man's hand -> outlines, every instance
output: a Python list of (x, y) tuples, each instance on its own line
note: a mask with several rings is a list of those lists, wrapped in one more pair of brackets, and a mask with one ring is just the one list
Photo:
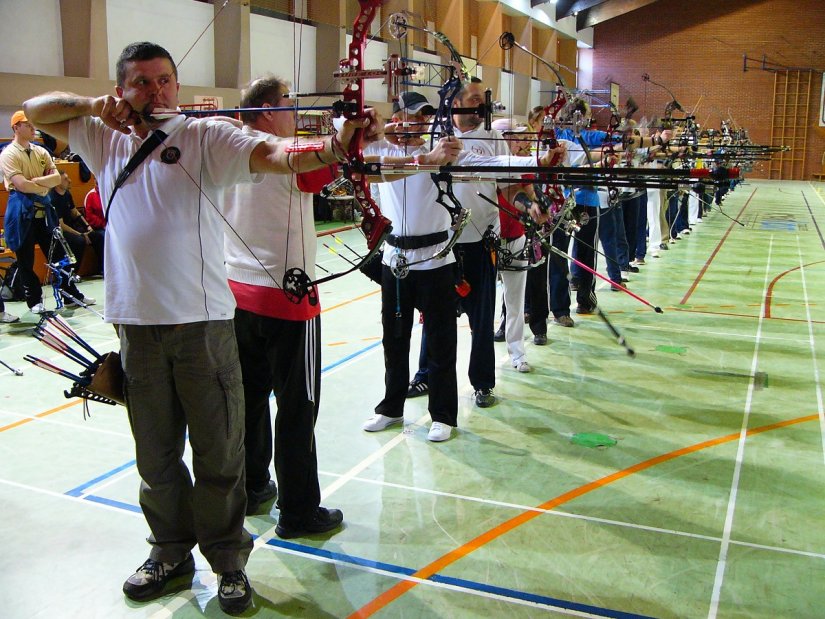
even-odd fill
[(421, 164), (442, 166), (453, 163), (463, 148), (461, 141), (456, 136), (447, 136), (439, 140), (434, 148), (431, 152), (421, 155), (419, 160)]
[(530, 217), (539, 225), (549, 222), (553, 218), (549, 211), (543, 212), (540, 207), (538, 203), (534, 202), (530, 205), (529, 213)]
[[(418, 135), (419, 124), (398, 123), (394, 122), (385, 125), (384, 132), (386, 139), (391, 143), (398, 146), (404, 146), (416, 148), (423, 145), (427, 142), (422, 136)], [(407, 135), (414, 132), (417, 135)]]
[(550, 167), (555, 160), (555, 165), (558, 166), (564, 160), (567, 150), (567, 145), (561, 141), (556, 148), (550, 149), (541, 155), (540, 164), (543, 167)]
[(139, 115), (125, 99), (121, 99), (110, 95), (106, 95), (94, 99), (92, 103), (92, 115), (98, 117), (107, 126), (115, 130), (125, 134), (129, 134), (133, 131), (128, 127), (140, 124), (141, 120)]
[(362, 142), (364, 144), (376, 141), (383, 137), (383, 131), (384, 121), (375, 109), (370, 108), (366, 110), (366, 117), (359, 119), (347, 119), (337, 134), (337, 138), (344, 150), (348, 152), (350, 143), (357, 129), (362, 129)]

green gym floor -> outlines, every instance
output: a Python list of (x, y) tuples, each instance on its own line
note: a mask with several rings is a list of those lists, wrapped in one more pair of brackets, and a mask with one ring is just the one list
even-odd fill
[[(247, 570), (257, 595), (247, 616), (270, 617), (634, 617), (715, 617), (812, 618), (825, 616), (825, 424), (821, 372), (825, 339), (825, 186), (799, 182), (752, 181), (741, 186), (686, 237), (633, 275), (628, 287), (665, 311), (659, 315), (626, 295), (599, 289), (599, 305), (637, 353), (631, 359), (597, 316), (577, 317), (574, 330), (551, 326), (547, 347), (526, 346), (532, 374), (512, 370), (503, 344), (498, 344), (498, 404), (485, 410), (474, 407), (466, 374), (470, 339), (465, 317), (459, 321), (459, 431), (448, 443), (428, 443), (426, 397), (408, 401), (404, 427), (368, 435), (359, 428), (383, 393), (379, 289), (358, 273), (323, 286), (323, 391), (317, 434), (323, 505), (343, 509), (346, 525), (335, 534), (283, 541), (274, 534), (278, 511), (246, 519), (257, 540)], [(73, 368), (30, 336), (36, 319), (18, 302), (7, 306), (22, 322), (0, 327), (0, 359), (25, 371), (22, 377), (0, 370), (0, 593), (3, 618), (219, 617), (215, 577), (199, 553), (192, 588), (141, 605), (123, 599), (121, 583), (148, 556), (147, 527), (139, 511), (133, 445), (124, 409), (94, 403), (85, 421), (80, 401), (62, 397), (68, 382), (22, 361), (27, 353)], [(87, 310), (65, 311), (67, 321), (102, 352), (117, 348), (113, 329)], [(99, 279), (82, 283), (83, 292), (102, 300), (103, 282)], [(349, 244), (362, 242), (358, 231), (340, 235)], [(413, 367), (421, 331), (413, 334)], [(341, 260), (320, 250), (322, 261)]]

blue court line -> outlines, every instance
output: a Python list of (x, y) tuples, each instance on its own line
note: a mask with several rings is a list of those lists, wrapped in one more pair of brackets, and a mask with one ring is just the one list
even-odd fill
[(323, 368), (322, 369), (322, 374), (329, 371), (334, 368), (373, 349), (382, 344), (380, 340), (366, 347), (354, 352), (331, 364)]
[(136, 460), (132, 460), (95, 478), (77, 487), (66, 492), (65, 494), (71, 496), (80, 496), (85, 489), (97, 484), (106, 479), (136, 464)]
[[(436, 574), (426, 579), (432, 582), (451, 585), (463, 589), (493, 594), (507, 598), (532, 602), (552, 607), (589, 613), (598, 616), (619, 619), (654, 619), (652, 617), (584, 604), (532, 593)], [(408, 576), (413, 576), (417, 571), (410, 568), (371, 560), (331, 551), (326, 549), (312, 547), (276, 539), (271, 539), (265, 545), (282, 548), (298, 552), (302, 554), (320, 557), (344, 563), (377, 569), (391, 573)]]
[[(589, 613), (597, 616), (618, 619), (654, 619), (652, 617), (584, 604), (523, 591), (452, 577), (436, 574), (426, 579), (435, 583), (446, 584), (467, 590), (493, 594), (506, 598), (527, 601), (552, 607)], [(306, 556), (323, 558), (341, 563), (380, 570), (392, 574), (407, 576), (413, 576), (417, 570), (393, 564), (373, 560), (274, 538), (266, 542), (266, 545), (296, 552)], [(143, 510), (138, 506), (94, 495), (87, 495), (82, 499), (139, 514)], [(259, 537), (253, 534), (253, 539)]]
[(88, 495), (82, 498), (89, 501), (137, 513), (142, 513), (142, 509), (138, 506), (94, 495)]

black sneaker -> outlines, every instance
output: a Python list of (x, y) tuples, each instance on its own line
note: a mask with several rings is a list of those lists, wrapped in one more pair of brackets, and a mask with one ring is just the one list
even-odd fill
[(218, 593), (218, 600), (221, 608), (225, 613), (233, 615), (242, 613), (250, 606), (252, 599), (252, 588), (246, 575), (243, 570), (220, 573)]
[(543, 346), (547, 344), (547, 338), (546, 334), (536, 334), (533, 339), (534, 344), (538, 346)]
[(491, 389), (479, 389), (474, 392), (474, 397), (475, 403), (478, 407), (482, 408), (486, 408), (491, 406), (496, 403), (496, 398)]
[(576, 309), (576, 314), (586, 315), (593, 314), (595, 310), (595, 306), (592, 306), (579, 304)]
[(493, 339), (496, 342), (502, 342), (505, 340), (505, 336), (504, 325), (502, 324), (494, 334)]
[(136, 601), (147, 601), (159, 597), (165, 593), (166, 585), (177, 577), (194, 573), (195, 569), (194, 557), (190, 553), (186, 559), (178, 563), (165, 563), (151, 559), (147, 559), (142, 566), (138, 568), (136, 572), (125, 581), (122, 589), (124, 594), (129, 598)]
[(637, 266), (631, 265), (630, 264), (626, 270), (632, 273), (638, 273), (641, 271), (640, 270)]
[(428, 386), (426, 382), (414, 379), (414, 380), (410, 382), (407, 394), (407, 398), (411, 398), (417, 397), (428, 394)]
[(303, 520), (291, 520), (281, 515), (275, 530), (276, 534), (283, 539), (289, 539), (314, 534), (327, 532), (339, 527), (343, 520), (343, 515), (341, 511), (337, 509), (327, 509), (323, 507), (318, 507), (313, 515)]
[(247, 490), (247, 502), (246, 515), (252, 515), (258, 512), (261, 505), (275, 499), (278, 495), (276, 483), (274, 480), (270, 480), (261, 490)]

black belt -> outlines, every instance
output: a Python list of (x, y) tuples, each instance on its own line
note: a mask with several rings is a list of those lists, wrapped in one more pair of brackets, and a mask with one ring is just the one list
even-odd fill
[(386, 241), (390, 246), (405, 250), (412, 250), (432, 246), (440, 243), (448, 239), (448, 231), (441, 231), (425, 235), (411, 236), (402, 236), (388, 235)]

